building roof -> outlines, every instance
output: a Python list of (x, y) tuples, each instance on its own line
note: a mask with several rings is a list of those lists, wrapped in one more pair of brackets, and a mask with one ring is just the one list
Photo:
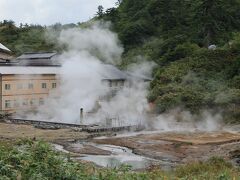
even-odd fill
[[(59, 74), (63, 74), (63, 72), (61, 68), (61, 66), (11, 66), (8, 65), (4, 66), (0, 66), (0, 74), (7, 75), (39, 75), (50, 74), (54, 74), (58, 75)], [(102, 67), (104, 68), (99, 73), (102, 77), (103, 80), (119, 80), (134, 79), (147, 81), (151, 81), (152, 79), (148, 77), (142, 76), (137, 75), (137, 76), (128, 72), (124, 72), (120, 70), (116, 67), (112, 65), (104, 64)]]
[(128, 75), (128, 77), (131, 79), (135, 79), (147, 81), (151, 81), (154, 79), (152, 78), (142, 74), (138, 74), (127, 71), (124, 72)]
[(23, 66), (60, 66), (60, 64), (57, 60), (51, 59), (31, 59), (33, 60), (26, 59), (22, 59), (17, 61), (18, 65)]
[[(41, 66), (42, 67), (36, 66), (0, 66), (0, 74), (11, 75), (9, 74), (24, 75), (30, 75), (37, 74), (35, 75), (46, 74), (62, 74), (63, 72), (61, 68), (62, 67), (52, 66), (45, 66), (47, 67)], [(122, 80), (127, 79), (128, 76), (117, 68), (111, 65), (102, 65), (103, 68), (101, 72), (99, 72), (103, 79), (110, 80)]]
[(35, 74), (37, 75), (46, 74), (59, 74), (60, 72), (60, 68), (58, 67), (39, 67), (23, 66), (0, 66), (0, 74), (8, 75), (12, 74), (21, 75), (31, 75)]
[(38, 59), (50, 59), (58, 53), (52, 52), (39, 52), (37, 53), (25, 53), (18, 57), (17, 59), (20, 59), (18, 60), (23, 59), (29, 60)]
[(11, 52), (11, 50), (7, 48), (7, 47), (0, 43), (0, 50), (6, 51), (7, 52)]
[(106, 64), (104, 64), (103, 67), (103, 71), (99, 73), (102, 75), (103, 79), (108, 80), (124, 80), (128, 78), (127, 74), (123, 72), (116, 67), (112, 65)]
[[(0, 62), (0, 74), (14, 74), (18, 75), (31, 74), (62, 74), (61, 64), (58, 61), (57, 57), (57, 53), (53, 52), (40, 52), (36, 53), (25, 53), (17, 58), (18, 59), (10, 60), (12, 61), (7, 60)], [(101, 75), (103, 80), (117, 80), (136, 79), (149, 81), (151, 78), (139, 75), (135, 75), (128, 72), (124, 72), (120, 70), (116, 67), (112, 65), (108, 64), (102, 64), (101, 68), (103, 69), (99, 70), (99, 74)]]
[(16, 60), (20, 66), (59, 66), (60, 64), (55, 57), (58, 54), (55, 52), (39, 52), (35, 53), (25, 53), (17, 58)]

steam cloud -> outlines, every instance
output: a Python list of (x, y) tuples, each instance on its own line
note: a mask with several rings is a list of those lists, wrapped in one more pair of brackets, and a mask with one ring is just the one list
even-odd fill
[[(88, 28), (82, 29), (78, 28), (63, 30), (58, 39), (58, 43), (67, 47), (67, 51), (62, 53), (57, 59), (60, 60), (62, 65), (59, 77), (61, 81), (61, 85), (56, 92), (52, 93), (45, 104), (39, 108), (37, 114), (28, 114), (28, 119), (42, 119), (54, 121), (60, 121), (70, 123), (80, 123), (80, 108), (83, 108), (84, 112), (84, 124), (104, 124), (107, 119), (112, 119), (115, 126), (137, 124), (144, 120), (144, 117), (148, 108), (148, 103), (146, 97), (148, 83), (140, 82), (134, 83), (130, 86), (126, 85), (112, 98), (107, 100), (99, 101), (99, 99), (109, 93), (109, 89), (106, 84), (103, 84), (101, 75), (105, 73), (104, 63), (109, 63), (115, 65), (120, 64), (123, 51), (123, 49), (116, 34), (110, 31), (108, 23), (96, 23)], [(129, 71), (140, 74), (143, 72), (151, 72), (152, 64), (143, 64), (131, 66)], [(96, 109), (96, 105), (98, 107), (95, 113), (89, 113)]]
[[(206, 111), (202, 114), (199, 121), (192, 121), (198, 118), (186, 111), (174, 110), (169, 113), (156, 116), (149, 115), (149, 105), (146, 98), (149, 83), (141, 81), (137, 81), (130, 86), (126, 85), (112, 98), (107, 101), (103, 101), (99, 102), (99, 98), (104, 96), (109, 90), (107, 86), (103, 84), (101, 74), (104, 74), (103, 62), (116, 65), (121, 63), (121, 57), (123, 50), (116, 34), (110, 31), (108, 23), (96, 23), (90, 27), (85, 29), (77, 28), (64, 30), (59, 34), (58, 43), (66, 46), (68, 50), (62, 53), (58, 58), (61, 62), (62, 66), (59, 77), (61, 81), (61, 85), (56, 92), (52, 93), (45, 104), (39, 108), (37, 114), (28, 114), (28, 119), (36, 119), (47, 120), (70, 123), (80, 123), (80, 108), (84, 108), (84, 124), (104, 124), (107, 119), (113, 119), (113, 125), (115, 126), (143, 124), (149, 129), (168, 131), (177, 130), (189, 131), (192, 130), (216, 130), (220, 128), (218, 124), (222, 117), (218, 115), (212, 115)], [(128, 67), (128, 71), (135, 74), (150, 76), (154, 65), (153, 63), (141, 61), (143, 62), (138, 64), (133, 64)], [(96, 105), (98, 107), (96, 113), (88, 113), (96, 109)], [(181, 120), (181, 123), (178, 123), (178, 116)]]
[(148, 123), (148, 128), (153, 130), (170, 131), (176, 131), (174, 132), (182, 131), (189, 132), (202, 131), (206, 131), (208, 132), (213, 131), (217, 131), (223, 129), (222, 124), (222, 118), (221, 114), (218, 113), (214, 114), (207, 111), (203, 111), (200, 115), (196, 115), (192, 114), (188, 111), (184, 111), (180, 109), (176, 108), (178, 109), (174, 109), (169, 112), (158, 116), (151, 121), (151, 119)]

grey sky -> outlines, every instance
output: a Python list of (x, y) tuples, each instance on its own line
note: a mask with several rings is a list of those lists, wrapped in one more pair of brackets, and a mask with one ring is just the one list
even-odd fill
[(114, 6), (116, 0), (0, 0), (0, 21), (5, 20), (3, 19), (11, 20), (15, 21), (17, 25), (22, 22), (23, 23), (35, 24), (48, 25), (58, 22), (63, 23), (61, 24), (82, 22), (87, 20), (93, 17), (97, 10), (98, 5), (103, 5), (105, 9), (109, 8)]

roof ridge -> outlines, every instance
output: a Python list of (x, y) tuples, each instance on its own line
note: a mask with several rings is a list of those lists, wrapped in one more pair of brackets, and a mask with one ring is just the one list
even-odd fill
[(5, 51), (11, 52), (11, 50), (9, 49), (1, 43), (0, 44), (0, 49), (1, 49)]
[(50, 51), (42, 51), (38, 52), (26, 52), (21, 55), (26, 54), (43, 54), (52, 53), (56, 53), (58, 52)]

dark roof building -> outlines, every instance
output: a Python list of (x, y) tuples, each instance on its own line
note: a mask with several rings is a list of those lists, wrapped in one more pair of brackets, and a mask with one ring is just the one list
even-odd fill
[(30, 59), (34, 60), (32, 59), (50, 59), (58, 53), (52, 52), (42, 52), (34, 53), (30, 52), (32, 53), (25, 53), (18, 57), (17, 59), (22, 60), (27, 59), (31, 60)]
[[(56, 52), (39, 52), (35, 53), (25, 53), (15, 59), (11, 60), (4, 60), (0, 61), (0, 74), (1, 72), (8, 73), (12, 73), (16, 72), (16, 74), (22, 73), (26, 72), (26, 74), (41, 74), (41, 70), (43, 74), (47, 73), (45, 71), (47, 70), (48, 74), (51, 70), (52, 72), (53, 73), (60, 74), (62, 73), (61, 68), (61, 63), (59, 62), (58, 55)], [(125, 72), (120, 70), (116, 67), (110, 64), (102, 64), (102, 69), (99, 70), (99, 74), (101, 75), (103, 80), (138, 80), (151, 81), (152, 79), (148, 77), (141, 75), (137, 75), (130, 72)], [(6, 48), (3, 49), (7, 50)], [(10, 67), (13, 66), (15, 67)]]
[(120, 70), (116, 67), (112, 65), (108, 64), (103, 64), (103, 69), (100, 73), (101, 77), (102, 75), (103, 80), (124, 80), (128, 79), (128, 78), (127, 74)]
[(124, 71), (128, 76), (129, 79), (140, 80), (147, 81), (145, 82), (150, 81), (152, 81), (154, 79), (152, 78), (142, 74), (139, 74), (127, 71)]
[(25, 53), (17, 58), (16, 60), (18, 65), (23, 66), (60, 66), (60, 64), (57, 59), (57, 57), (56, 59), (57, 53), (53, 52), (39, 52), (37, 53)]

